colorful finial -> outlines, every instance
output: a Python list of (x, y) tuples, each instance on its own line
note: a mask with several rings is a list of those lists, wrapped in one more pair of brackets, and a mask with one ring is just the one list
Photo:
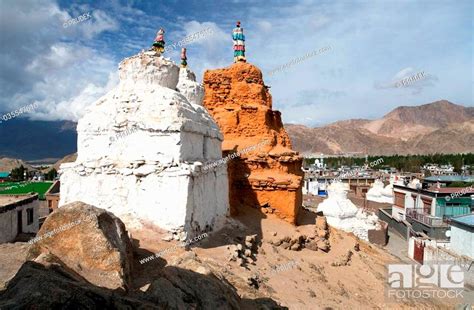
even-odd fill
[(246, 62), (245, 53), (245, 37), (243, 33), (243, 28), (240, 27), (240, 21), (237, 21), (236, 26), (233, 31), (232, 35), (233, 39), (234, 59), (235, 63), (239, 61)]
[(182, 48), (181, 55), (181, 66), (182, 68), (186, 68), (187, 66), (187, 61), (186, 48)]
[(156, 52), (160, 54), (164, 52), (165, 43), (164, 38), (164, 34), (165, 32), (163, 28), (160, 28), (157, 33), (153, 44), (153, 48)]

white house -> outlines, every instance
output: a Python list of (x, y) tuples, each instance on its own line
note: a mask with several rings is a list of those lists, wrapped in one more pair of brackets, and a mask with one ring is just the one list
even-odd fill
[(457, 253), (457, 254), (467, 256), (474, 260), (474, 214), (470, 214), (451, 218), (451, 239), (450, 237), (451, 247), (450, 245), (451, 250)]
[(0, 195), (0, 244), (8, 242), (14, 241), (18, 234), (25, 233), (37, 233), (39, 229), (39, 207), (38, 194), (13, 195)]

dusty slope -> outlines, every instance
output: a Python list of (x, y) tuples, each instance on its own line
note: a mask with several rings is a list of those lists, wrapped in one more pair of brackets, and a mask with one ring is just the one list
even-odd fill
[(445, 100), (413, 107), (402, 106), (395, 109), (380, 119), (374, 120), (366, 120), (362, 119), (339, 121), (322, 127), (312, 128), (301, 125), (285, 125), (296, 150), (305, 153), (343, 154), (351, 152), (376, 155), (405, 154), (445, 153), (474, 152), (474, 108), (457, 105)]
[[(387, 302), (384, 295), (384, 288), (387, 281), (387, 264), (400, 261), (384, 250), (358, 240), (352, 235), (331, 228), (330, 234), (331, 250), (327, 253), (305, 249), (298, 251), (292, 251), (273, 246), (268, 242), (283, 236), (292, 236), (298, 231), (306, 235), (314, 226), (315, 214), (303, 210), (300, 221), (307, 224), (296, 227), (277, 219), (272, 215), (263, 216), (255, 210), (247, 208), (246, 213), (241, 214), (224, 229), (191, 247), (191, 251), (201, 263), (203, 270), (208, 269), (223, 277), (233, 285), (244, 299), (253, 299), (270, 298), (291, 309), (324, 309), (328, 307), (335, 309), (359, 309), (378, 308), (401, 309), (409, 308), (416, 309), (441, 309), (449, 307), (441, 301), (430, 300), (418, 303), (393, 304)], [(257, 233), (259, 245), (255, 261), (242, 268), (237, 262), (229, 261), (228, 245), (240, 243), (248, 236)], [(157, 243), (161, 235), (156, 231), (145, 230), (134, 232), (134, 238), (139, 239), (141, 247), (151, 252), (156, 252), (172, 248), (174, 243)], [(176, 265), (184, 264), (188, 265), (189, 256), (183, 256), (184, 250), (180, 248), (165, 253), (162, 258), (169, 264)], [(347, 266), (332, 266), (332, 263), (340, 262), (350, 249), (354, 253)], [(160, 267), (160, 261), (156, 260), (142, 265), (143, 268)], [(259, 288), (252, 287), (247, 281), (252, 277), (258, 279)], [(360, 251), (354, 251), (355, 243), (360, 243)]]

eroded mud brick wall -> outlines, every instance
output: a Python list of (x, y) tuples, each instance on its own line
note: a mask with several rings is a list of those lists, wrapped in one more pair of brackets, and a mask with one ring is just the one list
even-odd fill
[(223, 150), (224, 156), (236, 152), (240, 152), (238, 157), (229, 161), (228, 166), (231, 214), (236, 215), (239, 209), (245, 206), (257, 207), (266, 213), (274, 213), (289, 222), (296, 223), (297, 216), (302, 204), (302, 193), (303, 173), (301, 169), (302, 157), (296, 152), (291, 150), (291, 142), (283, 126), (280, 111), (272, 111), (272, 97), (263, 81), (261, 71), (255, 66), (248, 63), (238, 62), (227, 68), (214, 70), (207, 70), (204, 75), (204, 82), (205, 90), (204, 105), (216, 121), (224, 135)]

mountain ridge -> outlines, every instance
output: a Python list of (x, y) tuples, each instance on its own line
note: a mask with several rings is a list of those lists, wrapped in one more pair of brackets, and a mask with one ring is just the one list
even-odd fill
[(371, 120), (367, 119), (352, 119), (336, 121), (327, 125), (313, 128), (297, 124), (285, 124), (291, 139), (292, 143), (296, 150), (303, 154), (309, 154), (322, 153), (332, 155), (351, 153), (378, 155), (407, 154), (446, 153), (474, 152), (474, 107), (466, 107), (444, 100), (440, 100), (418, 106), (399, 106), (378, 119)]

